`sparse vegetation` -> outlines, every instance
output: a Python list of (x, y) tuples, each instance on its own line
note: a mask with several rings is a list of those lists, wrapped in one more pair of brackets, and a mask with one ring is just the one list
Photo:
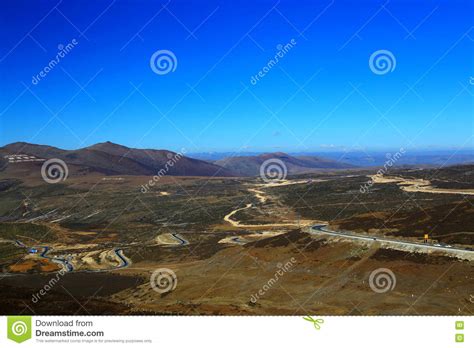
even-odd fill
[[(403, 295), (425, 291), (426, 285), (435, 281), (448, 264), (456, 263), (455, 275), (472, 273), (472, 261), (463, 261), (441, 254), (416, 253), (382, 248), (378, 243), (366, 244), (307, 233), (306, 227), (298, 228), (300, 221), (329, 221), (333, 228), (377, 236), (384, 235), (393, 238), (420, 240), (427, 231), (432, 241), (472, 247), (473, 231), (474, 196), (403, 191), (397, 183), (375, 183), (367, 194), (358, 190), (369, 178), (371, 171), (354, 170), (292, 176), (287, 186), (264, 186), (259, 179), (165, 177), (146, 193), (139, 192), (143, 177), (126, 176), (116, 180), (102, 180), (102, 176), (87, 175), (55, 185), (41, 183), (0, 181), (2, 220), (0, 232), (0, 267), (5, 272), (28, 272), (19, 283), (18, 276), (5, 277), (0, 292), (6, 294), (13, 289), (21, 289), (6, 303), (0, 301), (1, 308), (10, 308), (10, 313), (21, 311), (28, 289), (39, 289), (44, 279), (39, 273), (51, 272), (61, 266), (44, 258), (26, 255), (28, 247), (42, 243), (49, 246), (53, 257), (70, 259), (77, 269), (65, 278), (76, 296), (90, 300), (90, 313), (119, 314), (159, 313), (172, 314), (295, 314), (302, 310), (292, 299), (303, 302), (312, 296), (317, 285), (324, 284), (317, 298), (305, 304), (304, 309), (331, 314), (350, 314), (352, 299), (372, 298), (370, 288), (362, 286), (370, 271), (379, 267), (390, 267), (399, 279), (397, 291), (402, 297), (392, 296), (389, 304), (366, 300), (357, 314), (398, 314), (405, 305)], [(467, 166), (437, 170), (395, 170), (389, 175), (430, 180), (436, 187), (468, 189), (473, 169)], [(176, 270), (179, 280), (177, 290), (158, 298), (147, 283), (151, 271), (163, 265)], [(293, 269), (284, 279), (286, 292), (275, 286), (257, 304), (249, 305), (249, 298), (279, 267), (293, 257), (297, 260)], [(457, 298), (448, 293), (440, 292), (431, 295), (444, 306), (433, 307), (421, 300), (419, 311), (424, 314), (447, 313), (457, 308)], [(51, 293), (51, 305), (40, 304), (34, 308), (37, 313), (72, 313), (77, 309), (58, 291)], [(441, 286), (445, 288), (467, 289), (473, 280), (465, 277), (460, 282), (452, 278), (441, 279)], [(132, 264), (130, 268), (114, 269), (120, 262), (114, 252), (119, 247)], [(103, 287), (95, 296), (78, 288), (96, 281)], [(165, 234), (178, 242), (169, 244), (158, 242), (156, 237)], [(242, 207), (231, 218), (241, 224), (233, 225), (223, 218), (231, 212)], [(188, 244), (182, 245), (172, 234), (179, 234)], [(87, 273), (88, 267), (104, 273)], [(424, 272), (422, 278), (417, 271), (421, 266)], [(25, 244), (15, 246), (15, 239)], [(277, 223), (294, 223), (283, 227)]]

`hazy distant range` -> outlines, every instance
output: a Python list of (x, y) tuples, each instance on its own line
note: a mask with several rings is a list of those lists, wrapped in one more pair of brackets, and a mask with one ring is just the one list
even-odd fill
[[(404, 154), (400, 156), (395, 156), (398, 150), (376, 151), (332, 151), (310, 152), (287, 152), (292, 156), (315, 156), (325, 158), (359, 167), (383, 166), (386, 161), (393, 157), (398, 157), (396, 164), (398, 166), (424, 165), (437, 166), (445, 166), (457, 164), (474, 164), (474, 149), (431, 150), (412, 150), (406, 149)], [(258, 156), (265, 152), (200, 152), (198, 153), (189, 153), (188, 156), (198, 159), (210, 161), (217, 161), (226, 158), (236, 156)]]
[(74, 150), (61, 149), (52, 146), (17, 142), (0, 147), (0, 173), (12, 177), (16, 177), (38, 173), (43, 161), (50, 159), (61, 160), (66, 164), (71, 175), (84, 175), (90, 173), (99, 173), (103, 175), (153, 175), (164, 168), (171, 159), (176, 159), (173, 166), (168, 166), (166, 174), (176, 176), (208, 176), (231, 177), (249, 177), (258, 176), (263, 168), (270, 162), (281, 161), (285, 166), (288, 174), (301, 174), (321, 171), (346, 170), (383, 167), (386, 163), (398, 167), (436, 167), (474, 163), (474, 151), (464, 149), (460, 150), (412, 151), (414, 150), (376, 152), (352, 151), (348, 152), (334, 151), (295, 153), (273, 152), (269, 153), (231, 152), (197, 153), (178, 154), (172, 151), (161, 149), (145, 149), (131, 148), (109, 141)]

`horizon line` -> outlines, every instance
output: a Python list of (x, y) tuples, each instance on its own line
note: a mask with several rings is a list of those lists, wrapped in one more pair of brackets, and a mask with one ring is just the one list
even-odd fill
[[(310, 153), (331, 153), (344, 152), (348, 153), (353, 152), (371, 152), (373, 153), (389, 151), (400, 151), (400, 150), (416, 152), (457, 151), (474, 151), (474, 146), (458, 145), (442, 147), (430, 146), (408, 147), (401, 146), (373, 147), (349, 146), (338, 145), (328, 146), (323, 144), (316, 148), (298, 149), (293, 149), (280, 147), (268, 148), (261, 148), (229, 149), (200, 149), (191, 151), (183, 151), (190, 154), (215, 154), (232, 152), (237, 153), (252, 153), (256, 154), (273, 153), (299, 154)], [(72, 151), (78, 150), (95, 146), (101, 144), (108, 144), (126, 147), (130, 149), (149, 150), (157, 150), (181, 152), (186, 148), (181, 146), (181, 150), (170, 150), (174, 147), (136, 147), (137, 145), (130, 146), (110, 141), (109, 139), (104, 141), (90, 144), (86, 146), (74, 148), (67, 148), (59, 147), (54, 145), (33, 143), (26, 141), (18, 141), (7, 143), (2, 143), (0, 147), (6, 147), (15, 144), (19, 144), (54, 147), (61, 150)]]

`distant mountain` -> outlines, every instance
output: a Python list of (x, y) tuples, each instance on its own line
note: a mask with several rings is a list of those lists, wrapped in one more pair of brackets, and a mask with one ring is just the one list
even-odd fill
[(265, 152), (246, 152), (248, 151), (243, 152), (239, 151), (238, 153), (236, 152), (229, 151), (227, 152), (198, 152), (190, 153), (189, 155), (193, 158), (194, 158), (211, 162), (214, 162), (223, 159), (236, 156), (237, 154), (242, 157), (255, 156), (257, 156)]
[[(46, 159), (59, 158), (67, 164), (71, 175), (78, 175), (92, 173), (99, 173), (103, 175), (156, 175), (165, 169), (166, 175), (177, 176), (259, 176), (261, 165), (268, 159), (279, 159), (285, 164), (288, 174), (296, 174), (327, 170), (382, 166), (393, 154), (378, 152), (367, 153), (363, 152), (340, 152), (288, 154), (280, 152), (262, 154), (247, 152), (235, 157), (230, 153), (214, 153), (200, 156), (206, 160), (188, 157), (168, 150), (142, 149), (131, 148), (109, 142), (100, 143), (87, 147), (75, 150), (66, 150), (50, 146), (16, 142), (0, 148), (0, 171), (6, 171), (13, 176), (22, 177), (38, 173), (38, 169)], [(465, 164), (474, 163), (474, 155), (472, 150), (442, 151), (407, 151), (395, 163), (396, 167), (446, 166), (456, 164)], [(166, 169), (166, 165), (170, 160), (173, 164)]]
[(231, 157), (215, 161), (214, 163), (229, 170), (230, 171), (241, 176), (254, 176), (259, 175), (261, 166), (266, 160), (275, 159), (282, 161), (286, 166), (288, 174), (296, 174), (308, 172), (313, 172), (317, 170), (344, 169), (355, 168), (353, 165), (325, 158), (312, 156), (291, 156), (285, 153), (279, 152), (274, 153), (270, 153), (253, 156), (245, 156)]
[[(130, 148), (109, 142), (101, 143), (88, 147), (75, 150), (65, 150), (49, 146), (18, 142), (7, 145), (0, 149), (3, 167), (7, 171), (9, 166), (41, 165), (41, 159), (59, 158), (67, 164), (69, 169), (79, 173), (97, 172), (106, 175), (156, 175), (161, 170), (166, 170), (166, 175), (177, 176), (233, 176), (230, 171), (215, 164), (187, 157), (168, 150), (140, 149)], [(21, 159), (20, 155), (24, 155), (26, 159)], [(166, 162), (174, 164), (167, 166)]]
[[(455, 149), (449, 150), (445, 149), (435, 150), (422, 150), (406, 149), (404, 153), (395, 162), (395, 166), (434, 166), (438, 167), (445, 166), (449, 166), (457, 164), (470, 164), (474, 163), (474, 150), (470, 149)], [(337, 151), (294, 154), (295, 156), (306, 155), (322, 156), (326, 158), (337, 160), (360, 167), (382, 167), (389, 160), (394, 157), (399, 150), (395, 149), (387, 152), (375, 151), (353, 151), (341, 152)]]

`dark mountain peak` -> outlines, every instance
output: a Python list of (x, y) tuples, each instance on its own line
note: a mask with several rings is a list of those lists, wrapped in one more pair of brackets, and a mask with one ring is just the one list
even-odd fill
[(42, 145), (25, 142), (15, 142), (4, 146), (0, 148), (0, 152), (3, 154), (26, 154), (33, 155), (39, 157), (44, 157), (48, 153), (55, 154), (61, 153), (65, 151), (58, 148), (46, 145)]
[(35, 145), (27, 142), (14, 142), (6, 145), (4, 146), (6, 147), (15, 147), (20, 146)]
[(110, 141), (105, 141), (107, 142), (103, 142), (92, 145), (86, 148), (86, 149), (99, 150), (107, 152), (107, 150), (129, 150), (131, 149), (127, 147), (119, 144), (114, 143)]
[(53, 148), (53, 147), (45, 145), (34, 144), (26, 142), (16, 142), (5, 145), (3, 148), (7, 149), (11, 149), (30, 148), (43, 148), (41, 147)]
[[(28, 154), (44, 159), (58, 158), (64, 161), (69, 167), (71, 176), (74, 172), (83, 174), (89, 172), (101, 173), (107, 175), (155, 175), (162, 170), (166, 170), (166, 175), (187, 176), (233, 176), (232, 172), (212, 163), (190, 158), (183, 155), (178, 156), (175, 152), (166, 150), (142, 149), (131, 148), (108, 141), (75, 150), (64, 150), (48, 146), (31, 144), (19, 142), (0, 147), (0, 156), (15, 154)], [(18, 166), (14, 164), (10, 169), (14, 169)], [(169, 165), (170, 160), (173, 164)]]

